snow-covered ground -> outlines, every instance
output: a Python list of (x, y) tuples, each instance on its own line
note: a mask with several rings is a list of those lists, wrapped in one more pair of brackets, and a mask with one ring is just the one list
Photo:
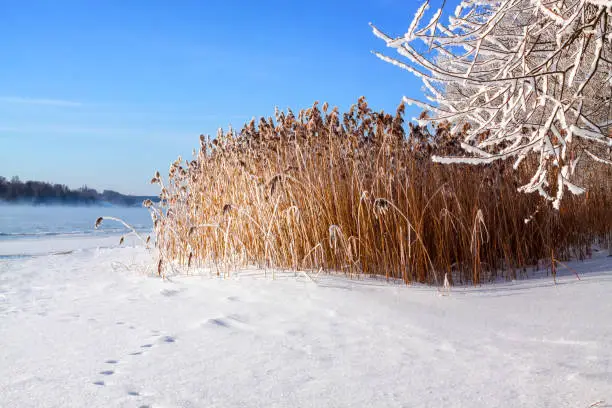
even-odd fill
[[(570, 272), (559, 278), (556, 286), (549, 277), (470, 288), (454, 288), (449, 296), (440, 296), (435, 288), (390, 284), (376, 279), (352, 281), (339, 277), (321, 276), (316, 284), (305, 277), (279, 273), (274, 281), (259, 271), (244, 271), (224, 280), (208, 276), (176, 277), (167, 282), (152, 276), (151, 256), (141, 247), (117, 247), (116, 237), (49, 241), (20, 240), (0, 243), (0, 303), (0, 407), (476, 407), (585, 407), (605, 399), (599, 406), (612, 406), (612, 259), (599, 252), (590, 261), (570, 263), (581, 275), (580, 281)], [(34, 257), (7, 257), (19, 253), (38, 255)], [(44, 255), (78, 249), (67, 254)]]

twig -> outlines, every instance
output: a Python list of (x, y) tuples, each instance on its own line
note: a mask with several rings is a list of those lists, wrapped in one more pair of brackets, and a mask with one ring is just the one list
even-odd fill
[(121, 219), (119, 218), (108, 216), (102, 216), (97, 219), (95, 223), (94, 228), (97, 229), (101, 225), (103, 220), (110, 220), (118, 222), (122, 224), (144, 243), (146, 248), (149, 249), (148, 242), (144, 239), (142, 237), (135, 229), (135, 228), (130, 225)]
[(578, 273), (574, 269), (563, 263), (554, 258), (553, 257), (553, 261), (565, 267), (571, 271), (575, 274), (578, 280), (582, 280), (581, 279)]

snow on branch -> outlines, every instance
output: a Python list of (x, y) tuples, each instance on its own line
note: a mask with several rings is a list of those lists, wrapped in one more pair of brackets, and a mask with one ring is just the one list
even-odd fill
[(376, 57), (407, 70), (423, 80), (427, 102), (403, 99), (433, 113), (433, 122), (453, 121), (456, 129), (464, 129), (462, 146), (467, 153), (466, 157), (433, 157), (436, 162), (447, 163), (487, 164), (496, 160), (514, 158), (516, 169), (528, 156), (539, 158), (539, 166), (530, 181), (519, 189), (526, 192), (538, 192), (559, 208), (565, 189), (576, 195), (585, 191), (575, 183), (583, 166), (576, 166), (581, 157), (599, 163), (612, 165), (612, 0), (464, 0), (456, 7), (447, 24), (442, 23), (443, 10), (437, 10), (428, 18), (429, 0), (422, 3), (404, 35), (394, 38), (372, 25), (373, 33), (399, 54), (397, 58), (375, 52)]

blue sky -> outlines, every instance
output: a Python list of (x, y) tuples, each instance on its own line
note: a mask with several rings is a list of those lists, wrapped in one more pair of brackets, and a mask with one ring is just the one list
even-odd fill
[(315, 2), (279, 1), (222, 1), (60, 0), (52, 1), (6, 0), (0, 4), (0, 125), (0, 175), (63, 183), (73, 187), (87, 186), (137, 194), (158, 192), (147, 183), (156, 169), (164, 173), (179, 154), (188, 159), (198, 143), (199, 134), (215, 134), (217, 128), (232, 124), (236, 129), (252, 117), (271, 116), (275, 106), (297, 110), (311, 105), (316, 100), (325, 101), (344, 110), (364, 94), (374, 109), (395, 110), (403, 95), (419, 96), (422, 84), (408, 73), (377, 59), (370, 50), (384, 50), (384, 44), (373, 36), (367, 23), (371, 21), (391, 35), (404, 33), (420, 1), (412, 0), (333, 1)]

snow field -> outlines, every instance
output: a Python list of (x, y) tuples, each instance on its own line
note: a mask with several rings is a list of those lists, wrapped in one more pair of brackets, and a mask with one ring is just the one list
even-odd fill
[(601, 400), (612, 401), (612, 272), (612, 259), (599, 252), (590, 261), (570, 263), (580, 273), (581, 281), (568, 271), (554, 283), (548, 277), (469, 288), (453, 288), (449, 296), (440, 296), (437, 289), (418, 285), (408, 287), (373, 279), (351, 281), (337, 276), (320, 276), (317, 284), (304, 277), (278, 271), (276, 281), (255, 270), (242, 271), (225, 280), (207, 276), (175, 277), (169, 282), (150, 276), (155, 267), (143, 247), (86, 248), (66, 254), (0, 260), (0, 407), (324, 407), (365, 406), (388, 407), (584, 407)]

